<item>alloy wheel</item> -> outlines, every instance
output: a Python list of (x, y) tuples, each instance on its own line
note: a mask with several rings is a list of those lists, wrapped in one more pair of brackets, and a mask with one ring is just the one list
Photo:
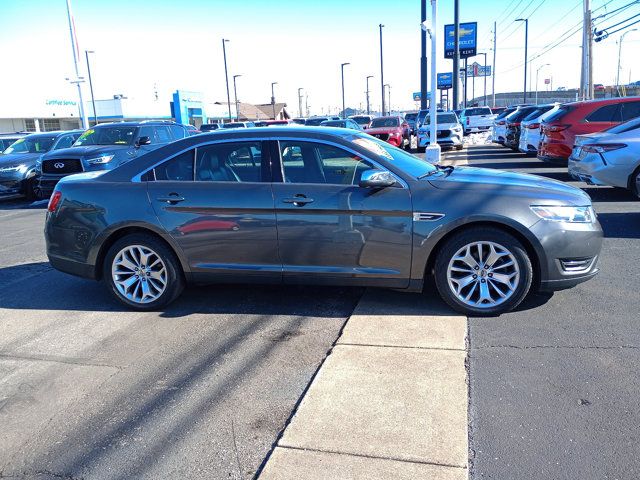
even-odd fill
[(457, 299), (464, 304), (477, 308), (486, 309), (494, 307), (503, 303), (513, 296), (519, 284), (520, 278), (520, 272), (517, 261), (512, 252), (498, 243), (487, 241), (480, 241), (467, 244), (458, 250), (449, 262), (447, 272), (447, 281), (450, 289)]
[(167, 285), (167, 268), (161, 257), (154, 251), (146, 246), (138, 245), (130, 245), (120, 250), (116, 255), (112, 263), (112, 279), (119, 293), (128, 300), (140, 304), (147, 304), (156, 300), (165, 292)]

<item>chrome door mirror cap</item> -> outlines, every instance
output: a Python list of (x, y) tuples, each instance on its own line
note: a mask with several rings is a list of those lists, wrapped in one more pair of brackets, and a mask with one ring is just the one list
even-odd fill
[(358, 186), (365, 188), (384, 188), (393, 186), (397, 184), (397, 180), (389, 171), (373, 169), (370, 169), (363, 172)]

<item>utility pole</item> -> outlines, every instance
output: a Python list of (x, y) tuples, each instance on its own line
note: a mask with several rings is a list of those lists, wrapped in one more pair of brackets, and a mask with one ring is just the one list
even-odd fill
[(425, 29), (427, 17), (427, 0), (421, 0), (421, 26), (420, 30), (421, 40), (421, 49), (420, 72), (420, 90), (421, 94), (420, 103), (420, 109), (424, 111), (427, 107), (427, 59), (427, 33)]
[[(459, 41), (459, 0), (454, 0), (454, 46), (453, 69), (453, 77), (452, 81), (453, 93), (453, 110), (458, 109), (459, 103), (460, 68)], [(431, 60), (435, 62), (435, 59)]]
[(492, 77), (492, 106), (494, 107), (496, 106), (495, 97), (495, 89), (496, 67), (496, 61), (497, 41), (496, 43), (497, 37), (497, 22), (494, 21), (493, 42), (493, 54)]
[(594, 34), (592, 26), (591, 13), (590, 7), (587, 12), (588, 39), (588, 91), (589, 99), (594, 99), (593, 69), (593, 40)]
[(228, 75), (226, 55), (226, 42), (229, 42), (229, 40), (222, 38), (223, 54), (225, 72), (226, 88), (228, 103), (228, 110), (229, 120), (230, 122), (232, 118), (230, 104), (230, 95), (229, 88)]
[(464, 95), (464, 108), (468, 107), (467, 106), (468, 88), (467, 90), (468, 78), (468, 58), (464, 58), (464, 83), (463, 87)]
[(583, 32), (582, 53), (581, 82), (580, 95), (582, 100), (586, 100), (591, 99), (593, 95), (592, 72), (592, 51), (593, 37), (591, 25), (591, 21), (590, 0), (583, 0)]
[(369, 79), (374, 77), (370, 75), (366, 77), (366, 103), (367, 115), (370, 115), (370, 98), (369, 83)]
[(93, 51), (85, 50), (86, 61), (87, 67), (89, 84), (94, 117), (94, 126), (98, 124), (96, 108), (94, 93), (93, 89), (91, 72), (90, 67), (89, 57), (89, 53), (94, 53)]
[(239, 112), (237, 95), (236, 82), (236, 78), (243, 76), (240, 74), (236, 74), (238, 75), (233, 75), (233, 83), (234, 95), (236, 114), (236, 121), (239, 121)]
[(436, 46), (437, 48), (437, 0), (431, 0), (432, 11), (431, 28), (431, 53), (432, 57), (431, 68), (431, 97), (432, 101), (430, 107), (429, 113), (430, 117), (430, 141), (426, 150), (425, 159), (432, 164), (436, 164), (440, 162), (441, 149), (437, 141), (437, 116), (436, 99), (437, 77)]
[(299, 117), (303, 118), (302, 103), (302, 99), (301, 92), (303, 89), (301, 86), (299, 89), (298, 87), (298, 91), (299, 109)]
[(379, 24), (380, 48), (380, 65), (381, 87), (382, 94), (381, 96), (382, 100), (381, 107), (382, 112), (381, 113), (383, 117), (385, 114), (385, 106), (384, 89), (383, 64), (383, 54), (382, 33), (382, 29), (384, 26), (383, 24)]
[(79, 54), (78, 50), (75, 26), (71, 9), (71, 0), (66, 1), (71, 44), (72, 48), (75, 72), (75, 79), (70, 82), (72, 83), (76, 83), (78, 91), (79, 103), (79, 111), (83, 129), (88, 129), (88, 121), (85, 112), (81, 86), (83, 79), (79, 76), (78, 59)]
[(306, 116), (308, 119), (310, 111), (309, 113), (308, 97), (308, 93), (305, 93), (305, 106)]
[(349, 64), (351, 63), (347, 62), (341, 64), (341, 72), (342, 92), (342, 119), (346, 119), (345, 97), (344, 84), (344, 67), (347, 65), (351, 65)]
[(524, 74), (523, 103), (526, 103), (527, 99), (527, 74), (528, 52), (528, 19), (519, 18), (514, 21), (521, 21), (525, 22), (525, 51)]
[(274, 87), (274, 85), (278, 84), (278, 82), (272, 82), (271, 84), (271, 88), (272, 92), (271, 101), (273, 113), (273, 119), (276, 120), (275, 100)]

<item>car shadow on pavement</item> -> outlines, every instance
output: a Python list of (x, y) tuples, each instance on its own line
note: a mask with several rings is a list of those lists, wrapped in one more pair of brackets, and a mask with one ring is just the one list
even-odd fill
[(46, 209), (48, 203), (48, 199), (39, 200), (33, 201), (28, 200), (23, 197), (19, 196), (15, 197), (0, 198), (0, 210), (31, 209)]
[(639, 202), (640, 200), (628, 190), (620, 188), (588, 186), (583, 186), (582, 188), (591, 198), (593, 202)]
[(624, 213), (599, 213), (598, 218), (606, 238), (615, 238), (640, 239), (640, 212), (626, 212)]

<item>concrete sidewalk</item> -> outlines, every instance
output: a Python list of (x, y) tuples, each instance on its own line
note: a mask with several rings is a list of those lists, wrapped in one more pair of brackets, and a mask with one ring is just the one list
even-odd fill
[(467, 321), (464, 316), (452, 316), (437, 300), (421, 295), (369, 289), (346, 324), (340, 339), (320, 369), (259, 477), (264, 480), (307, 479), (428, 479), (461, 480), (467, 478), (467, 390), (465, 366)]

